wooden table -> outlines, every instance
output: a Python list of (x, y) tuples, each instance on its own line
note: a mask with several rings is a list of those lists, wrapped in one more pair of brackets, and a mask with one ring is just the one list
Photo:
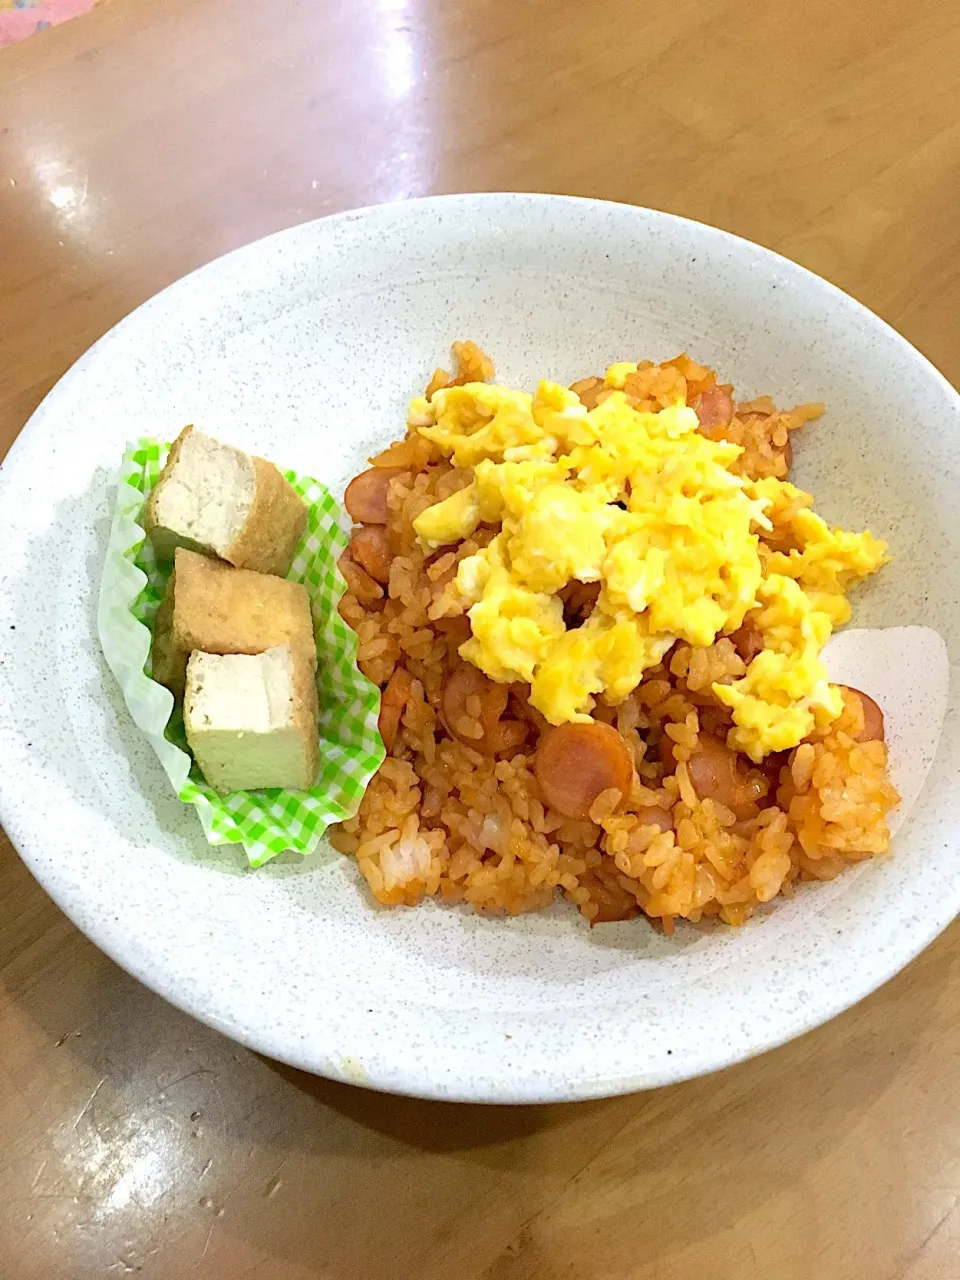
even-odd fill
[[(960, 302), (960, 33), (954, 0), (765, 0), (650, 0), (632, 5), (616, 0), (107, 0), (92, 14), (0, 53), (0, 453), (60, 373), (103, 331), (153, 292), (215, 255), (273, 230), (349, 206), (458, 189), (540, 189), (635, 201), (712, 222), (776, 248), (830, 277), (892, 322), (957, 382)], [(582, 1105), (488, 1109), (400, 1100), (321, 1081), (263, 1060), (177, 1013), (106, 960), (56, 911), (0, 836), (0, 1275), (6, 1280), (144, 1278), (488, 1280), (929, 1280), (960, 1276), (960, 936), (955, 926), (903, 974), (856, 1009), (790, 1046), (714, 1077), (644, 1095)]]

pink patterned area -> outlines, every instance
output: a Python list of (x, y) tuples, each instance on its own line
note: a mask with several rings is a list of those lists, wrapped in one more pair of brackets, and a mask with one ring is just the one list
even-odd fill
[(33, 34), (86, 12), (93, 8), (97, 0), (33, 0), (17, 0), (13, 7), (8, 7), (9, 0), (0, 0), (0, 47), (21, 41)]

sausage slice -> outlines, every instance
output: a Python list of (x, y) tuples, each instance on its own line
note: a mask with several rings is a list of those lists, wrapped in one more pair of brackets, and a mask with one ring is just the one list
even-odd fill
[(863, 713), (863, 729), (857, 740), (861, 742), (878, 740), (885, 741), (885, 730), (884, 717), (881, 709), (875, 701), (861, 691), (847, 686), (839, 685), (845, 700), (855, 697), (859, 699)]
[(380, 734), (388, 753), (393, 749), (401, 718), (412, 689), (412, 677), (405, 668), (398, 666), (391, 677), (382, 695), (378, 724)]
[(406, 469), (401, 467), (373, 467), (357, 475), (347, 487), (344, 497), (344, 504), (351, 517), (356, 523), (382, 525), (388, 523), (389, 511), (387, 501), (390, 483), (393, 478), (404, 473)]
[(354, 561), (374, 580), (382, 585), (388, 584), (392, 555), (389, 536), (385, 527), (378, 524), (368, 524), (362, 526), (353, 533), (350, 543), (350, 552)]
[(715, 385), (702, 392), (694, 401), (693, 406), (699, 419), (701, 427), (708, 431), (722, 429), (729, 425), (733, 417), (734, 405), (732, 398), (728, 391), (721, 386)]
[(579, 821), (589, 820), (590, 809), (602, 792), (616, 788), (624, 798), (629, 794), (633, 781), (633, 757), (629, 747), (616, 728), (598, 721), (563, 724), (549, 730), (542, 738), (535, 757), (535, 774), (546, 802), (564, 817)]
[(758, 779), (750, 777), (736, 752), (719, 739), (702, 732), (699, 736), (699, 749), (687, 763), (689, 776), (700, 799), (713, 799), (730, 809), (739, 818), (749, 817), (763, 789)]

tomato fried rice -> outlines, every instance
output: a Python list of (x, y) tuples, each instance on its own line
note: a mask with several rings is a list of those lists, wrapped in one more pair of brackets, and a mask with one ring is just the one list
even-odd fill
[[(413, 523), (424, 511), (468, 486), (472, 476), (413, 426), (349, 485), (344, 502), (357, 527), (340, 565), (348, 586), (339, 611), (358, 635), (358, 666), (382, 691), (380, 729), (388, 753), (355, 815), (330, 834), (335, 848), (354, 857), (377, 902), (413, 906), (428, 896), (487, 912), (521, 913), (549, 907), (559, 891), (593, 924), (645, 915), (670, 934), (678, 917), (693, 922), (715, 915), (730, 926), (744, 923), (761, 903), (792, 892), (798, 881), (831, 880), (850, 865), (888, 850), (886, 815), (899, 799), (887, 776), (882, 714), (866, 695), (844, 688), (841, 714), (791, 750), (771, 753), (758, 762), (728, 746), (733, 714), (713, 690), (743, 678), (761, 643), (749, 622), (705, 647), (678, 641), (616, 706), (598, 698), (589, 724), (551, 726), (531, 703), (529, 684), (496, 682), (459, 655), (472, 630), (465, 611), (450, 607), (459, 564), (488, 547), (498, 530), (483, 523), (458, 543), (429, 550), (418, 537)], [(621, 391), (631, 406), (652, 414), (679, 400), (696, 410), (701, 435), (743, 449), (731, 469), (751, 479), (787, 479), (791, 460), (791, 434), (822, 411), (818, 404), (780, 412), (768, 397), (738, 403), (713, 372), (682, 356), (660, 365), (642, 362), (625, 379)], [(455, 344), (456, 375), (438, 369), (427, 388), (428, 401), (441, 388), (491, 381), (491, 360), (472, 343)], [(589, 618), (598, 597), (597, 583), (573, 581), (560, 590), (566, 627), (575, 628)], [(612, 393), (604, 378), (587, 377), (570, 388), (590, 411)], [(588, 752), (565, 750), (571, 730)], [(759, 534), (770, 552), (778, 550), (775, 532)]]

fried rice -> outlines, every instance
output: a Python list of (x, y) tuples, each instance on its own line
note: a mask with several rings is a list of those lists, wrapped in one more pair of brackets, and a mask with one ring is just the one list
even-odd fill
[[(495, 695), (465, 685), (453, 724), (443, 693), (465, 665), (457, 650), (470, 634), (466, 616), (446, 616), (445, 598), (460, 561), (488, 544), (497, 530), (483, 527), (457, 545), (428, 553), (418, 542), (412, 523), (421, 512), (470, 483), (470, 472), (454, 468), (435, 445), (413, 431), (370, 461), (385, 471), (386, 525), (359, 528), (341, 564), (348, 585), (339, 609), (358, 636), (358, 666), (383, 692), (380, 726), (388, 753), (354, 817), (331, 832), (333, 847), (355, 857), (375, 899), (386, 906), (415, 905), (428, 896), (483, 912), (516, 914), (546, 908), (562, 893), (593, 924), (644, 915), (671, 934), (677, 917), (694, 923), (710, 916), (735, 926), (779, 894), (790, 895), (800, 881), (831, 880), (849, 866), (889, 849), (886, 815), (899, 798), (887, 778), (887, 751), (871, 700), (846, 690), (842, 715), (799, 746), (756, 765), (725, 746), (731, 713), (713, 695), (711, 686), (741, 678), (756, 648), (748, 627), (703, 649), (679, 642), (624, 701), (614, 707), (598, 702), (593, 717), (615, 727), (633, 755), (634, 780), (628, 797), (615, 790), (597, 795), (586, 820), (572, 821), (549, 806), (536, 776), (536, 752), (546, 724), (529, 703), (524, 685), (498, 686)], [(634, 407), (655, 411), (683, 395), (699, 414), (702, 434), (742, 446), (735, 468), (750, 478), (787, 477), (791, 459), (790, 434), (822, 411), (818, 404), (779, 412), (768, 397), (736, 405), (732, 387), (718, 384), (715, 374), (683, 356), (663, 364), (641, 363), (622, 389)], [(438, 369), (426, 390), (493, 379), (493, 364), (473, 343), (455, 344), (456, 375)], [(597, 588), (573, 582), (561, 593), (569, 626), (590, 615)], [(602, 378), (584, 378), (571, 387), (589, 409), (609, 392)]]

